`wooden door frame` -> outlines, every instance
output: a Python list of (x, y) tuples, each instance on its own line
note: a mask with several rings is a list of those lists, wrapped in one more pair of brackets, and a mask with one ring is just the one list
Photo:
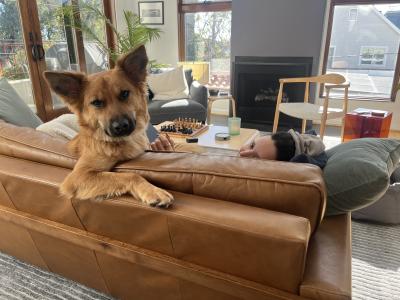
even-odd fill
[[(116, 15), (115, 4), (115, 0), (103, 0), (104, 14), (113, 25), (116, 26)], [(117, 49), (117, 40), (116, 36), (114, 32), (109, 24), (106, 24), (106, 34), (107, 46), (114, 51), (118, 50)], [(112, 68), (115, 66), (114, 62), (109, 56), (109, 67)]]
[(32, 55), (32, 51), (34, 46), (38, 43), (37, 38), (37, 34), (34, 29), (34, 23), (32, 13), (31, 14), (32, 8), (31, 6), (34, 1), (22, 0), (18, 0), (18, 4), (23, 36), (25, 47), (26, 54), (26, 58), (28, 62), (30, 79), (32, 86), (32, 91), (37, 112), (37, 114), (42, 121), (47, 121), (46, 108), (43, 100), (42, 87), (40, 81), (41, 76), (38, 68), (37, 67), (37, 63), (34, 59)]
[[(81, 31), (75, 28), (74, 27), (74, 31), (76, 42), (76, 47), (78, 58), (79, 67), (81, 72), (86, 73), (87, 71), (86, 65), (86, 61), (84, 47), (83, 35)], [(79, 9), (79, 5), (78, 0), (71, 0), (71, 2), (74, 8), (74, 18), (73, 22), (79, 25), (81, 21), (81, 17)]]

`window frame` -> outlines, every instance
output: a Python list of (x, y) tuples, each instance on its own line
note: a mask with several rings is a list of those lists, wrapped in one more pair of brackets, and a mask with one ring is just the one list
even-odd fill
[[(344, 5), (368, 5), (391, 4), (399, 4), (400, 0), (336, 0), (331, 0), (329, 8), (328, 23), (325, 42), (323, 58), (322, 74), (326, 74), (332, 31), (334, 12), (335, 6)], [(391, 92), (389, 98), (375, 97), (362, 98), (356, 97), (349, 97), (349, 99), (359, 100), (366, 101), (390, 101), (394, 102), (396, 98), (397, 94), (397, 85), (399, 84), (400, 76), (400, 42), (397, 57)], [(320, 98), (324, 97), (324, 90), (321, 85), (319, 94)]]
[(336, 51), (336, 45), (332, 45), (334, 46), (329, 46), (328, 49), (327, 66), (328, 64), (330, 49), (333, 48), (332, 62), (333, 64), (333, 58), (335, 57)]
[(211, 12), (217, 12), (232, 11), (232, 1), (207, 2), (199, 3), (183, 4), (183, 0), (178, 0), (178, 41), (179, 61), (185, 61), (185, 55), (186, 57), (185, 48), (186, 50), (185, 43), (185, 13)]

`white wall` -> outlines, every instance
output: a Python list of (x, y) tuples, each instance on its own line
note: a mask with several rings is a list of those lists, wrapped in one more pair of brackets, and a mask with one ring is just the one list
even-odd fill
[[(400, 130), (400, 93), (398, 93), (395, 102), (389, 101), (380, 102), (376, 101), (363, 101), (349, 100), (349, 110), (353, 110), (357, 108), (365, 108), (383, 110), (389, 111), (393, 113), (391, 128), (393, 130)], [(327, 0), (327, 3), (325, 15), (325, 19), (323, 39), (321, 48), (320, 63), (320, 75), (322, 71), (322, 64), (325, 47), (325, 40), (328, 24), (328, 17), (330, 4), (330, 0)], [(343, 107), (343, 101), (341, 100), (330, 100), (330, 107)], [(333, 120), (328, 122), (327, 124), (336, 125), (340, 124), (340, 120)], [(322, 106), (324, 100), (320, 98), (319, 102)]]
[(232, 61), (237, 56), (296, 57), (313, 57), (313, 74), (318, 73), (318, 65), (320, 56), (321, 38), (323, 33), (322, 29), (324, 22), (325, 0), (247, 0), (232, 0), (232, 20), (231, 43), (231, 51)]
[[(164, 25), (151, 25), (151, 27), (160, 28), (163, 32), (160, 39), (154, 41), (146, 46), (149, 58), (151, 59), (156, 59), (158, 63), (164, 63), (174, 65), (178, 62), (178, 21), (177, 0), (164, 0)], [(116, 15), (117, 27), (120, 29), (126, 28), (123, 20), (123, 10), (130, 10), (138, 14), (138, 0), (116, 0)]]
[[(175, 65), (178, 60), (178, 23), (177, 0), (164, 0), (164, 16), (165, 24), (157, 27), (162, 29), (164, 33), (162, 35), (160, 39), (147, 46), (150, 59), (155, 59), (159, 62)], [(349, 109), (352, 110), (360, 107), (365, 108), (378, 109), (390, 111), (393, 113), (392, 130), (400, 130), (400, 92), (398, 94), (395, 102), (358, 101), (352, 100), (350, 102)], [(123, 28), (122, 16), (122, 11), (128, 9), (137, 13), (138, 9), (137, 0), (116, 0), (116, 13), (117, 25), (119, 28)], [(330, 0), (326, 0), (327, 2), (326, 6), (324, 27), (323, 34), (323, 39), (321, 45), (321, 51), (319, 69), (320, 74), (322, 71), (322, 63), (325, 46), (325, 38), (327, 29), (328, 17), (328, 12), (330, 5)], [(341, 107), (343, 101), (339, 100), (331, 100), (331, 107)], [(339, 124), (338, 121), (331, 121), (330, 124), (334, 125)], [(245, 20), (241, 19), (237, 22), (244, 24)], [(246, 54), (241, 52), (240, 55), (251, 55), (252, 53)], [(245, 1), (243, 0), (236, 0), (236, 3), (241, 3), (237, 1)], [(248, 1), (250, 5), (252, 2)], [(321, 100), (318, 101), (322, 104)]]

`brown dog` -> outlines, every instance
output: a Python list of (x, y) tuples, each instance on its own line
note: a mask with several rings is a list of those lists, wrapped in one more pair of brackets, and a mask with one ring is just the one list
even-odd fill
[(77, 155), (79, 159), (72, 172), (63, 182), (60, 189), (62, 194), (70, 198), (100, 200), (128, 193), (148, 204), (153, 206), (168, 207), (173, 199), (172, 195), (165, 191), (152, 185), (139, 175), (130, 173), (122, 173), (110, 172), (117, 162), (135, 158), (144, 152), (148, 145), (148, 140), (145, 132), (149, 119), (146, 96), (145, 81), (147, 73), (146, 67), (148, 60), (144, 45), (118, 59), (115, 69), (88, 76), (82, 73), (60, 72), (45, 72), (44, 76), (53, 91), (63, 99), (71, 110), (78, 116), (80, 127), (80, 133), (69, 143), (69, 149)]

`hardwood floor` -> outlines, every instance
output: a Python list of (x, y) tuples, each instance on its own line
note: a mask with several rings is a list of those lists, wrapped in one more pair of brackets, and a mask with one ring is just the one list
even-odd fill
[(389, 137), (394, 138), (399, 138), (400, 140), (400, 131), (392, 131), (389, 133)]

